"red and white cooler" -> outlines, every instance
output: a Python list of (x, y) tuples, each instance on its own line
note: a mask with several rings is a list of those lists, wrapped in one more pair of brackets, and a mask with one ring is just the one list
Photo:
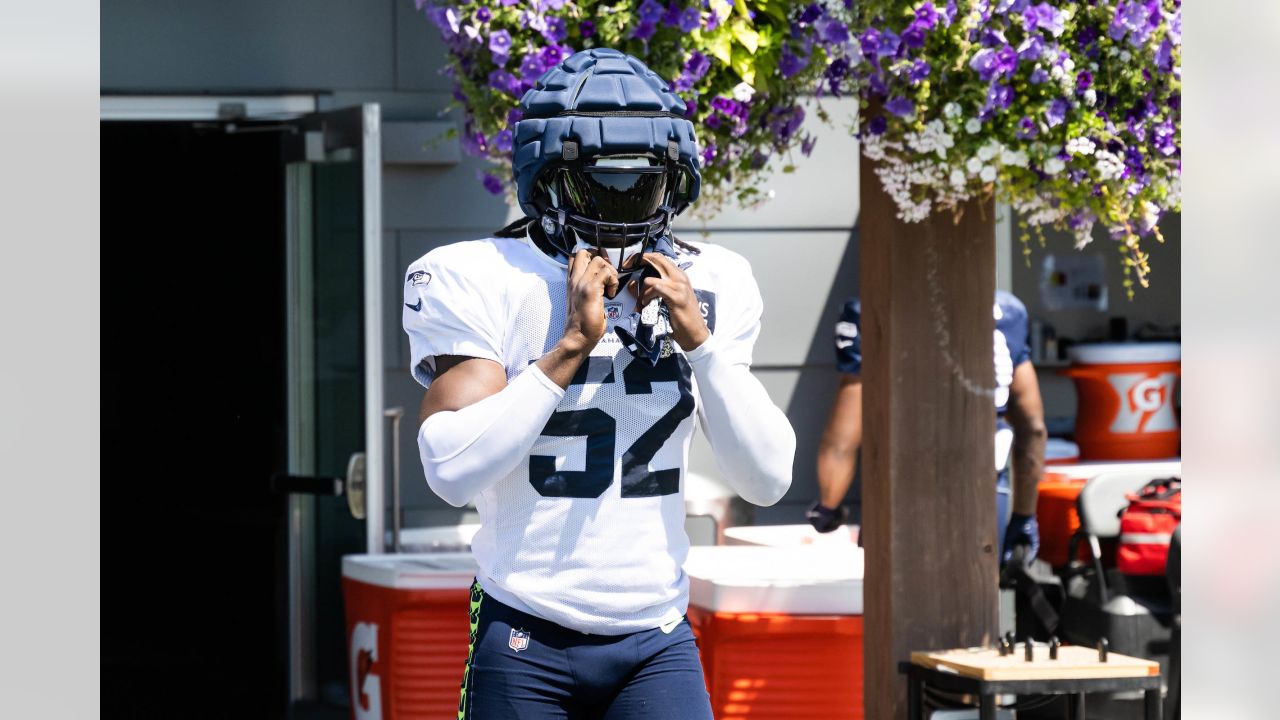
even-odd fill
[(469, 591), (478, 567), (469, 551), (448, 553), (344, 556), (343, 579), (352, 717), (356, 720), (384, 720), (412, 718), (451, 718), (457, 715), (462, 674), (469, 649)]
[(1175, 397), (1180, 376), (1180, 345), (1176, 343), (1105, 343), (1073, 346), (1069, 352), (1074, 365), (1060, 372), (1075, 381), (1079, 401), (1074, 437), (1083, 460), (1133, 460), (1177, 457), (1180, 453), (1180, 425), (1175, 406)]
[(792, 720), (796, 718), (863, 719), (863, 632), (862, 603), (863, 553), (852, 542), (774, 547), (760, 545), (692, 547), (685, 568), (690, 577), (689, 620), (699, 640), (700, 654), (716, 720)]

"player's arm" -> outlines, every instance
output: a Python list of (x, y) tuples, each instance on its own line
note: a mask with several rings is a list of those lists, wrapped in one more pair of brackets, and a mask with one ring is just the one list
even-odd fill
[[(641, 306), (658, 296), (666, 302), (671, 314), (673, 337), (684, 351), (693, 371), (702, 401), (699, 409), (703, 427), (725, 480), (747, 501), (760, 506), (772, 505), (782, 498), (790, 486), (796, 442), (795, 434), (785, 414), (775, 406), (764, 387), (750, 371), (748, 362), (742, 361), (709, 332), (688, 277), (669, 258), (657, 253), (648, 253), (643, 258), (659, 271), (661, 278), (646, 280), (638, 295)], [(754, 313), (746, 332), (752, 343), (759, 327), (759, 313)], [(758, 306), (758, 294), (748, 274), (742, 282), (750, 282)]]
[(862, 439), (862, 385), (860, 376), (841, 373), (834, 403), (819, 445), (817, 463), (820, 505), (833, 512), (839, 508), (851, 484), (856, 471), (857, 455)]
[(1045, 449), (1048, 435), (1044, 419), (1044, 409), (1035, 369), (1031, 362), (1026, 361), (1016, 366), (1010, 390), (1010, 398), (1006, 417), (1014, 431), (1014, 439), (1012, 448), (1014, 481), (1012, 503), (1013, 514), (1030, 517), (1035, 515), (1038, 497), (1038, 487), (1043, 475)]
[(581, 252), (570, 261), (568, 289), (568, 316), (564, 336), (547, 354), (507, 383), (504, 367), (493, 359), (450, 355), (435, 356), (434, 375), (421, 403), (418, 442), (426, 480), (435, 493), (454, 506), (463, 506), (510, 472), (524, 459), (558, 405), (576, 370), (605, 332), (603, 293), (617, 291), (617, 271), (606, 261)]

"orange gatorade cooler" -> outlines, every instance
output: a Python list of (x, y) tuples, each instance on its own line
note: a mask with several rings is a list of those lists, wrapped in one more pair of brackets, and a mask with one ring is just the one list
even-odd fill
[(457, 715), (462, 675), (469, 649), (470, 629), (468, 618), (471, 585), (477, 568), (469, 551), (405, 555), (361, 555), (344, 557), (342, 582), (345, 602), (350, 694), (353, 720), (385, 720), (413, 718), (451, 718)]
[[(1068, 564), (1069, 539), (1081, 527), (1075, 503), (1088, 478), (1075, 478), (1050, 472), (1045, 474), (1039, 486), (1037, 505), (1037, 520), (1040, 530), (1040, 548), (1037, 556), (1057, 568)], [(1083, 560), (1088, 557), (1082, 545), (1078, 552)]]
[(689, 620), (699, 642), (699, 650), (716, 720), (792, 720), (796, 718), (863, 719), (863, 684), (862, 551), (850, 542), (843, 546), (815, 545), (784, 547), (754, 546), (703, 546), (691, 548), (685, 568), (690, 578)]
[(1111, 343), (1073, 346), (1069, 352), (1074, 365), (1060, 373), (1074, 379), (1078, 397), (1078, 408), (1074, 438), (1080, 449), (1081, 458), (1087, 460), (1126, 460), (1176, 457), (1180, 454), (1180, 424), (1174, 404), (1180, 375), (1180, 345), (1176, 343)]

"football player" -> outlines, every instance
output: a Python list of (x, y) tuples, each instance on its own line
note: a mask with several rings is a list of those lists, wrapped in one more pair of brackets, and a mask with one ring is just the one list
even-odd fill
[(412, 263), (405, 278), (403, 325), (411, 340), (412, 374), (425, 387), (418, 439), (426, 480), (434, 492), (455, 507), (474, 502), (482, 524), (471, 545), (479, 567), (471, 599), (471, 648), (462, 683), (459, 718), (711, 718), (710, 705), (693, 636), (685, 615), (688, 600), (682, 483), (695, 416), (709, 440), (723, 476), (746, 500), (762, 506), (778, 502), (790, 485), (795, 439), (791, 425), (748, 369), (763, 309), (748, 262), (726, 248), (675, 241), (669, 224), (698, 197), (698, 148), (684, 102), (639, 60), (610, 49), (579, 51), (546, 73), (521, 101), (522, 118), (515, 124), (513, 169), (525, 218), (492, 237), (440, 247)]
[[(1010, 293), (997, 291), (993, 308), (995, 321), (994, 344), (996, 427), (995, 435), (997, 486), (997, 546), (1001, 548), (1001, 565), (1009, 561), (1016, 546), (1024, 545), (1023, 562), (1030, 564), (1039, 548), (1039, 532), (1035, 514), (1047, 440), (1041, 395), (1027, 340), (1027, 312), (1023, 303)], [(846, 302), (835, 328), (836, 369), (841, 373), (835, 401), (819, 447), (817, 463), (820, 496), (805, 515), (818, 532), (833, 532), (847, 519), (847, 512), (841, 503), (853, 479), (862, 438), (860, 301), (852, 298)], [(1010, 453), (1015, 484), (1010, 502)]]

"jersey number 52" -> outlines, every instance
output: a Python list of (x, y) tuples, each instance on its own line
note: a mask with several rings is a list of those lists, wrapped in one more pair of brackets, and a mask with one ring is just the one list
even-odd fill
[[(621, 477), (621, 497), (648, 497), (675, 494), (679, 488), (680, 469), (649, 470), (649, 463), (682, 422), (692, 414), (695, 404), (692, 392), (691, 369), (681, 353), (674, 353), (654, 364), (633, 358), (622, 373), (626, 395), (652, 394), (654, 382), (677, 382), (680, 396), (676, 404), (633, 442), (622, 456)], [(531, 455), (529, 461), (529, 479), (538, 494), (548, 497), (598, 498), (612, 483), (616, 442), (616, 420), (599, 408), (554, 412), (540, 435), (556, 437), (587, 437), (584, 470), (557, 470), (555, 456)], [(588, 380), (588, 363), (584, 363), (572, 384), (585, 384)], [(611, 370), (600, 382), (614, 382)]]

